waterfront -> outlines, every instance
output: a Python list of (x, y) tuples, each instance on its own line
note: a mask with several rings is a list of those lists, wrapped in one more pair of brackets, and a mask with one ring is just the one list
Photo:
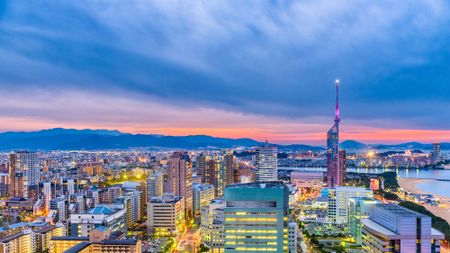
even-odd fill
[[(377, 174), (390, 171), (397, 173), (400, 178), (410, 178), (427, 179), (431, 180), (420, 181), (415, 184), (415, 187), (421, 191), (450, 198), (450, 170), (444, 170), (420, 169), (416, 168), (410, 169), (401, 169), (379, 168), (349, 168), (346, 172), (362, 173), (366, 173)], [(310, 171), (313, 172), (321, 171), (322, 172), (326, 172), (326, 168), (284, 168), (278, 168), (281, 170)]]

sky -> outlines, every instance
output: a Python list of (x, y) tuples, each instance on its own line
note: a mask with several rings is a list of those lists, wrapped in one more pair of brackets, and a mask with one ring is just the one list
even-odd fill
[(446, 0), (385, 1), (304, 0), (300, 1), (228, 0), (179, 1), (175, 0), (30, 0), (26, 1), (2, 0), (0, 6), (0, 131), (26, 131), (60, 127), (68, 128), (115, 129), (125, 132), (176, 135), (204, 134), (232, 138), (247, 137), (279, 143), (325, 144), (326, 130), (333, 124), (335, 96), (334, 79), (340, 79), (341, 125), (341, 139), (351, 139), (371, 143), (385, 143), (450, 141), (450, 3)]

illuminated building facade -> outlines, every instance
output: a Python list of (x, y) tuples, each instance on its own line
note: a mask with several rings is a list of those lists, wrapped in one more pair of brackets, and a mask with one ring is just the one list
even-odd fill
[(328, 220), (333, 223), (338, 224), (347, 224), (348, 220), (349, 207), (348, 203), (351, 198), (360, 197), (364, 197), (373, 198), (373, 192), (369, 189), (358, 187), (353, 187), (341, 186), (337, 187), (328, 189)]
[(168, 163), (168, 185), (169, 187), (168, 192), (173, 193), (174, 195), (183, 197), (184, 205), (183, 203), (186, 221), (192, 217), (193, 207), (192, 200), (193, 202), (192, 193), (192, 163), (187, 153), (175, 152), (171, 157)]
[(327, 187), (335, 187), (343, 185), (345, 174), (345, 152), (339, 150), (339, 136), (340, 114), (338, 94), (339, 82), (337, 79), (336, 84), (336, 100), (335, 117), (334, 124), (327, 133)]
[(264, 147), (260, 147), (256, 149), (256, 182), (277, 181), (278, 177), (277, 172), (277, 147), (269, 147), (267, 140)]
[(431, 227), (431, 217), (418, 213), (395, 204), (377, 204), (369, 210), (369, 218), (361, 220), (362, 226), (362, 242), (363, 252), (368, 253), (382, 253), (386, 252), (395, 253), (412, 252), (429, 253), (440, 252), (440, 241), (445, 238), (444, 234)]
[(175, 196), (170, 193), (166, 193), (159, 197), (153, 197), (148, 205), (148, 212), (147, 216), (149, 233), (158, 236), (165, 236), (174, 235), (179, 232), (180, 228), (183, 223), (184, 219), (184, 204), (183, 197), (179, 196)]
[(214, 198), (214, 186), (210, 184), (194, 184), (193, 187), (193, 197), (194, 215), (196, 216), (200, 215), (200, 210), (202, 206), (207, 206)]
[(288, 221), (289, 211), (288, 200), (289, 192), (287, 187), (281, 182), (259, 182), (261, 183), (237, 184), (229, 186), (225, 189), (224, 199), (226, 203), (224, 210), (224, 230), (225, 240), (224, 253), (245, 252), (288, 252)]

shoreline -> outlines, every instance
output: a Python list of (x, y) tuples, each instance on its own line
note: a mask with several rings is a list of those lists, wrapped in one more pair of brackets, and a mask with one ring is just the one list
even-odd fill
[(441, 204), (438, 206), (433, 206), (426, 204), (422, 204), (426, 209), (435, 215), (444, 219), (450, 224), (450, 198), (437, 194), (424, 191), (416, 187), (416, 184), (428, 182), (438, 181), (434, 179), (411, 178), (398, 178), (398, 182), (403, 191), (410, 192), (416, 194), (430, 194), (434, 196), (439, 198)]

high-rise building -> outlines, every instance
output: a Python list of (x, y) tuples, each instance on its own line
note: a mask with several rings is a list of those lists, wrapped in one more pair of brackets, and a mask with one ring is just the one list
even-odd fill
[(10, 175), (6, 173), (0, 173), (0, 197), (5, 197), (9, 196), (10, 180)]
[(168, 176), (169, 192), (174, 194), (174, 195), (183, 197), (185, 212), (184, 210), (186, 221), (193, 217), (192, 190), (192, 164), (188, 154), (180, 152), (175, 152), (169, 160), (168, 167)]
[(43, 185), (43, 196), (44, 208), (47, 213), (50, 209), (50, 202), (52, 197), (51, 194), (51, 182), (44, 182)]
[(227, 152), (224, 157), (223, 165), (225, 172), (225, 185), (229, 185), (235, 183), (235, 176), (237, 169), (237, 163), (236, 158), (233, 153), (232, 151), (227, 151)]
[(339, 81), (336, 79), (336, 100), (335, 117), (334, 124), (327, 133), (327, 187), (335, 187), (343, 185), (344, 180), (345, 176), (345, 152), (339, 150), (339, 134), (340, 114), (338, 94)]
[(267, 140), (264, 147), (260, 147), (256, 149), (256, 182), (278, 181), (277, 168), (277, 147), (269, 147)]
[(200, 210), (202, 206), (207, 206), (214, 198), (214, 186), (210, 184), (194, 184), (193, 187), (193, 201), (194, 215), (196, 216), (200, 215)]
[(433, 143), (432, 161), (433, 163), (437, 163), (441, 161), (441, 155), (440, 148), (441, 150), (440, 145), (441, 147), (440, 143)]
[(297, 253), (298, 242), (297, 238), (298, 238), (299, 231), (297, 222), (291, 219), (288, 224), (288, 245), (289, 253)]
[(431, 227), (431, 217), (418, 213), (395, 204), (378, 204), (369, 209), (369, 218), (365, 219), (361, 219), (362, 227), (362, 246), (363, 252), (370, 253), (376, 253), (391, 252), (395, 253), (412, 252), (429, 253), (440, 252), (440, 241), (445, 238), (444, 234)]
[(373, 192), (369, 189), (358, 187), (353, 187), (341, 186), (337, 187), (328, 189), (328, 220), (336, 224), (346, 224), (348, 221), (349, 199), (359, 197), (364, 197), (373, 198)]
[(9, 154), (9, 169), (11, 181), (11, 187), (12, 193), (10, 194), (14, 197), (21, 197), (28, 198), (28, 189), (37, 187), (39, 183), (39, 176), (38, 157), (36, 152), (21, 151)]
[(224, 251), (224, 215), (225, 201), (221, 199), (215, 199), (210, 202), (209, 205), (203, 206), (201, 208), (201, 217), (200, 232), (202, 243), (208, 247), (212, 253), (220, 253)]
[(350, 233), (353, 237), (354, 241), (356, 245), (361, 245), (362, 243), (361, 223), (360, 220), (364, 218), (368, 218), (370, 208), (371, 208), (380, 202), (372, 198), (362, 197), (357, 197), (355, 198), (350, 198), (348, 204), (348, 228)]
[(64, 196), (61, 196), (50, 200), (50, 210), (56, 211), (57, 215), (57, 220), (60, 221), (66, 221), (68, 217), (68, 212), (66, 202), (66, 200)]
[(224, 232), (225, 240), (224, 253), (239, 252), (288, 252), (288, 226), (289, 208), (288, 203), (289, 191), (285, 184), (281, 182), (274, 181), (272, 182), (264, 182), (244, 184), (236, 184), (229, 186), (225, 189), (224, 199), (226, 203), (224, 210)]
[(147, 188), (148, 190), (147, 197), (149, 201), (152, 197), (155, 197), (162, 196), (163, 192), (163, 172), (161, 171), (157, 171), (148, 176), (147, 181)]
[(208, 157), (202, 153), (196, 157), (196, 174), (201, 178), (202, 182), (203, 183), (207, 183), (206, 180), (206, 174), (205, 176), (206, 170), (206, 164), (208, 160), (209, 157)]
[(224, 187), (225, 181), (224, 165), (223, 160), (222, 161), (220, 156), (215, 156), (209, 158), (206, 163), (206, 167), (204, 176), (205, 182), (205, 184), (210, 184), (214, 186), (215, 196), (216, 198), (220, 198), (223, 194)]

